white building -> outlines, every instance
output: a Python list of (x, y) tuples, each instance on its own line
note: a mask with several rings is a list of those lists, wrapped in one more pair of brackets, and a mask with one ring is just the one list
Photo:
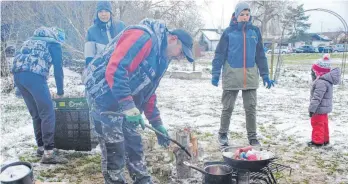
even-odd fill
[(199, 29), (195, 37), (198, 42), (200, 46), (202, 51), (215, 51), (216, 48), (222, 34), (222, 31), (218, 29)]
[(313, 47), (324, 46), (328, 46), (330, 45), (332, 40), (330, 39), (326, 36), (319, 34), (313, 34), (312, 37), (312, 45)]

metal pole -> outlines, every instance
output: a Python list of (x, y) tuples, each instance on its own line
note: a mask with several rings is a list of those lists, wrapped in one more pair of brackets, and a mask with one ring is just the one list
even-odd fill
[[(346, 21), (337, 13), (333, 11), (325, 9), (319, 8), (315, 9), (312, 9), (306, 10), (303, 12), (314, 11), (321, 11), (329, 13), (337, 17), (342, 23), (344, 27), (345, 37), (346, 39), (348, 35), (348, 25)], [(342, 56), (341, 71), (341, 85), (344, 85), (344, 77), (346, 65), (346, 58), (347, 60), (346, 52), (343, 52)], [(347, 41), (346, 42), (347, 44)]]
[(274, 58), (274, 41), (272, 41), (271, 50), (272, 48), (271, 55), (271, 66), (270, 70), (271, 76), (270, 74), (271, 79), (274, 79), (273, 72)]

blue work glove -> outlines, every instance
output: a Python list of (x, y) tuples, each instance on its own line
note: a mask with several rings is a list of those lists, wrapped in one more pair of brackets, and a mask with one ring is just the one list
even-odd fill
[(219, 77), (217, 77), (213, 76), (211, 81), (212, 85), (216, 86), (217, 87), (218, 87)]
[(131, 123), (136, 127), (139, 125), (141, 125), (141, 128), (144, 129), (145, 129), (145, 125), (144, 121), (140, 112), (137, 108), (133, 107), (135, 108), (132, 108), (128, 110), (122, 112), (125, 116), (125, 118), (126, 122)]
[[(164, 137), (163, 136), (156, 133), (158, 142), (158, 144), (166, 148), (169, 146), (170, 142), (170, 140)], [(167, 131), (163, 125), (157, 125), (152, 127), (159, 131), (163, 134), (167, 136), (169, 136)]]
[(270, 80), (268, 75), (267, 75), (263, 77), (263, 85), (266, 86), (267, 89), (269, 89), (273, 86), (274, 88), (274, 80)]

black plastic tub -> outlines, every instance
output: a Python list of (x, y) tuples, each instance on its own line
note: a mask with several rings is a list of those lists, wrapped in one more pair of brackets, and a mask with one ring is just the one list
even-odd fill
[(8, 177), (0, 177), (0, 180), (1, 184), (33, 184), (34, 182), (33, 169), (31, 164), (27, 162), (14, 162), (10, 164), (8, 164), (6, 165), (1, 168), (1, 174), (7, 169), (12, 166), (25, 166), (29, 168), (29, 169), (22, 173), (12, 173), (15, 175)]

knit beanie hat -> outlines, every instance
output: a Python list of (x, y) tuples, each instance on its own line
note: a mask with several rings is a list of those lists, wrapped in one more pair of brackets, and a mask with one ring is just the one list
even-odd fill
[(250, 12), (250, 8), (248, 3), (244, 2), (240, 2), (236, 5), (235, 10), (235, 16), (238, 17), (243, 10), (248, 9), (249, 9)]
[(97, 13), (98, 12), (102, 10), (106, 10), (110, 12), (111, 14), (112, 12), (112, 7), (110, 2), (108, 1), (98, 1), (96, 9)]
[(312, 68), (315, 73), (317, 77), (321, 76), (331, 71), (331, 67), (330, 54), (324, 54), (322, 59), (317, 61), (315, 64), (313, 64)]

